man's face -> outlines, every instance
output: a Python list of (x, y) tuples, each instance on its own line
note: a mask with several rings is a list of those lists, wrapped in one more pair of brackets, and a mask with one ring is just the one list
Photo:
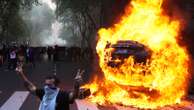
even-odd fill
[(50, 88), (56, 88), (55, 83), (54, 85), (55, 79), (45, 79), (45, 85), (46, 85)]

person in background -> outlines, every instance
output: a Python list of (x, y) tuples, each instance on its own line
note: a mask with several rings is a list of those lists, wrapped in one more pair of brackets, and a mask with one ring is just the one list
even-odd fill
[(2, 53), (3, 51), (3, 63), (5, 63), (7, 59), (8, 51), (7, 45), (3, 44)]
[(31, 93), (36, 96), (41, 100), (39, 108), (39, 110), (69, 110), (69, 104), (73, 103), (73, 102), (77, 97), (78, 99), (80, 84), (82, 81), (82, 75), (84, 71), (80, 71), (79, 69), (75, 78), (74, 90), (72, 92), (62, 91), (58, 86), (60, 82), (60, 80), (54, 75), (50, 75), (45, 78), (44, 84), (44, 88), (39, 88), (34, 85), (26, 76), (24, 72), (22, 67), (20, 66), (19, 65), (16, 69), (16, 70), (19, 75), (23, 80), (25, 84), (25, 86), (30, 92)]
[(3, 46), (4, 45), (0, 44), (0, 68), (3, 64)]
[(17, 54), (16, 49), (14, 46), (11, 50), (10, 48), (9, 55), (9, 60), (8, 69), (11, 70), (15, 70), (15, 69), (17, 65)]
[(55, 62), (59, 61), (59, 49), (58, 45), (55, 45), (53, 52), (53, 61)]
[(52, 60), (53, 48), (50, 46), (48, 46), (47, 50), (48, 60), (51, 61)]
[(23, 45), (21, 45), (18, 49), (17, 55), (18, 59), (18, 64), (20, 65), (24, 65), (25, 59), (25, 50)]
[(4, 50), (0, 49), (0, 68), (2, 66), (4, 61), (3, 60), (3, 51)]
[(31, 64), (33, 68), (34, 67), (35, 67), (34, 53), (33, 48), (32, 47), (28, 47), (26, 50), (26, 62)]

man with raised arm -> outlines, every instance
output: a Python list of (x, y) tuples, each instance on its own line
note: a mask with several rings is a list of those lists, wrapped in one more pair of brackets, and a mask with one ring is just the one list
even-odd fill
[(69, 110), (69, 104), (72, 104), (75, 99), (78, 98), (79, 92), (80, 84), (82, 80), (82, 75), (84, 71), (82, 71), (79, 69), (75, 78), (74, 90), (72, 92), (62, 91), (58, 86), (60, 82), (58, 78), (54, 75), (47, 76), (45, 79), (44, 86), (44, 88), (38, 88), (30, 81), (28, 79), (25, 75), (23, 70), (21, 66), (18, 66), (16, 69), (16, 70), (19, 75), (24, 81), (25, 86), (30, 92), (31, 93), (36, 96), (41, 100), (39, 108), (39, 110)]

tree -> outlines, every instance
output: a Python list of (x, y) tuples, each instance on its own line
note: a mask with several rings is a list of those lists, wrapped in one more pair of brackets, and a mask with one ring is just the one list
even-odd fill
[(9, 37), (9, 35), (19, 36), (22, 34), (20, 33), (25, 33), (25, 29), (24, 27), (25, 25), (20, 15), (19, 16), (19, 11), (22, 9), (32, 9), (30, 8), (34, 5), (32, 4), (37, 4), (38, 2), (38, 0), (1, 0), (0, 3), (0, 26), (1, 30), (0, 33), (1, 37), (0, 39), (6, 39), (4, 38), (8, 39), (5, 37)]
[(97, 29), (100, 27), (99, 24), (100, 16), (97, 15), (100, 15), (95, 13), (99, 13), (99, 9), (100, 1), (98, 0), (80, 0), (82, 1), (74, 0), (57, 0), (56, 2), (57, 6), (56, 15), (64, 22), (71, 22), (71, 26), (75, 29), (73, 29), (76, 36), (78, 33), (81, 38), (81, 41), (82, 47), (90, 47), (91, 45), (91, 43), (94, 38), (96, 34)]
[[(74, 26), (75, 24), (75, 31), (77, 31), (76, 27), (78, 30), (79, 31), (74, 33), (81, 33), (78, 35), (82, 38), (81, 43), (81, 44), (85, 46), (90, 47), (93, 42), (95, 41), (95, 37), (97, 36), (97, 32), (99, 28), (104, 27), (106, 27), (114, 24), (115, 19), (121, 17), (119, 16), (120, 12), (122, 15), (122, 10), (123, 12), (125, 7), (129, 2), (131, 0), (56, 0), (57, 8), (56, 13), (63, 22), (71, 21)], [(70, 14), (69, 12), (70, 10)]]

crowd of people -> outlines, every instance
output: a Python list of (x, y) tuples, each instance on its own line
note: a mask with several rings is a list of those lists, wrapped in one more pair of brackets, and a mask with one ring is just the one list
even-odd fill
[(33, 48), (26, 45), (22, 45), (18, 46), (14, 45), (7, 45), (3, 44), (0, 49), (0, 66), (1, 66), (6, 63), (8, 64), (7, 69), (10, 70), (15, 70), (16, 67), (18, 63), (25, 63), (29, 64), (28, 63), (32, 64), (32, 66), (35, 66), (34, 59), (34, 53)]
[(44, 59), (55, 62), (58, 61), (68, 61), (79, 62), (84, 60), (85, 61), (90, 61), (93, 59), (94, 53), (92, 49), (90, 48), (83, 48), (85, 49), (78, 47), (60, 47), (56, 45), (55, 46), (41, 47), (33, 47), (26, 45), (10, 45), (4, 44), (0, 46), (0, 67), (5, 64), (7, 64), (7, 69), (10, 70), (15, 70), (15, 69), (18, 64), (29, 64), (33, 66), (31, 67), (35, 67), (35, 62), (37, 61), (41, 61)]
[(90, 48), (85, 48), (83, 49), (79, 47), (60, 47), (56, 46), (52, 47), (50, 46), (48, 47), (46, 48), (48, 49), (45, 49), (48, 56), (48, 59), (51, 60), (55, 61), (62, 60), (77, 62), (81, 61), (82, 60), (92, 60), (94, 55), (94, 53), (92, 49)]

